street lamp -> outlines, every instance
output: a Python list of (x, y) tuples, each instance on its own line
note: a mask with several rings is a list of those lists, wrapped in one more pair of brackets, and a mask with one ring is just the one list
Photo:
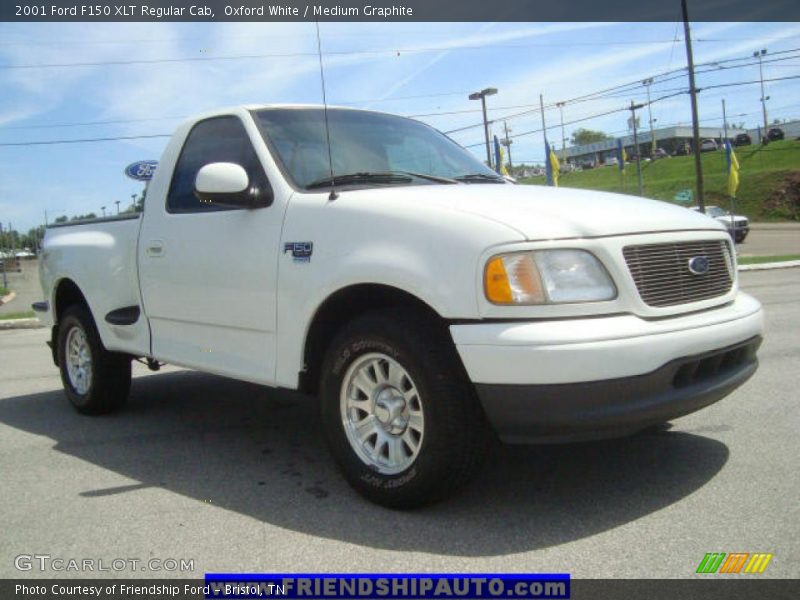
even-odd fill
[(102, 212), (102, 216), (104, 217), (106, 216), (105, 214), (106, 206), (102, 206), (101, 208)]
[(476, 100), (480, 99), (482, 104), (483, 121), (484, 127), (486, 152), (487, 160), (487, 164), (491, 169), (492, 163), (489, 136), (488, 122), (487, 118), (486, 101), (486, 96), (494, 95), (498, 92), (497, 88), (486, 88), (478, 92), (472, 93), (467, 97), (471, 100)]
[(764, 94), (763, 68), (762, 61), (763, 56), (767, 54), (767, 49), (762, 49), (753, 53), (754, 58), (757, 58), (759, 64), (760, 84), (764, 128), (762, 136), (762, 141), (766, 139), (768, 127), (768, 118), (767, 116), (766, 101), (770, 98)]

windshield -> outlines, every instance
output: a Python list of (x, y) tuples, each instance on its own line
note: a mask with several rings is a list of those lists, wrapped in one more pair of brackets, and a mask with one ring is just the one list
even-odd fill
[[(470, 153), (441, 133), (418, 121), (386, 114), (335, 108), (328, 110), (333, 167), (336, 185), (387, 185), (436, 184), (461, 178), (470, 183), (505, 181)], [(274, 152), (297, 187), (310, 189), (331, 184), (323, 108), (275, 108), (259, 110), (253, 113)], [(401, 174), (406, 177), (386, 177), (392, 173)]]
[(713, 206), (711, 207), (707, 207), (706, 211), (707, 215), (714, 217), (726, 216), (729, 214), (724, 209), (717, 207)]

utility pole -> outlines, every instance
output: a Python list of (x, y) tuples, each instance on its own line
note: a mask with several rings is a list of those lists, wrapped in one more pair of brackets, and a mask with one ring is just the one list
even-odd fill
[(509, 138), (509, 130), (507, 126), (507, 122), (503, 121), (505, 137), (501, 144), (506, 147), (508, 158), (509, 172), (513, 167), (511, 151), (511, 145), (514, 141)]
[(721, 100), (722, 104), (723, 123), (724, 135), (724, 140), (727, 141), (728, 139), (728, 127), (726, 115), (726, 102), (724, 98)]
[(642, 83), (646, 86), (648, 112), (651, 141), (651, 150), (650, 154), (652, 158), (656, 151), (656, 142), (654, 132), (654, 121), (652, 116), (650, 87), (653, 83), (653, 77), (645, 79)]
[(119, 215), (120, 213), (119, 207), (120, 203), (120, 202), (118, 199), (116, 202), (115, 200), (116, 208), (116, 214)]
[(632, 117), (634, 144), (637, 167), (638, 191), (640, 196), (643, 196), (643, 182), (641, 168), (641, 155), (639, 146), (635, 111), (640, 108), (644, 108), (642, 104), (635, 105), (632, 99), (630, 107)]
[(487, 164), (491, 169), (493, 165), (491, 154), (489, 133), (487, 113), (486, 102), (486, 96), (498, 94), (497, 88), (486, 88), (478, 92), (472, 93), (467, 97), (471, 100), (481, 100), (483, 117), (483, 121), (485, 137), (485, 143), (487, 160)]
[(768, 141), (767, 135), (768, 129), (768, 120), (766, 102), (770, 97), (765, 96), (763, 75), (763, 69), (762, 60), (763, 56), (767, 54), (767, 49), (762, 49), (753, 53), (753, 56), (758, 59), (759, 66), (760, 84), (763, 119), (764, 127), (762, 137), (762, 143), (764, 140)]
[(561, 101), (556, 103), (559, 109), (560, 117), (560, 122), (562, 138), (562, 161), (566, 161), (566, 150), (565, 135), (563, 113), (563, 107), (565, 106), (565, 102)]
[(693, 130), (693, 149), (696, 177), (696, 181), (697, 201), (700, 212), (705, 214), (704, 191), (704, 185), (700, 152), (700, 140), (697, 101), (697, 89), (695, 83), (695, 75), (687, 4), (687, 0), (681, 0), (681, 4), (685, 38), (688, 68)]

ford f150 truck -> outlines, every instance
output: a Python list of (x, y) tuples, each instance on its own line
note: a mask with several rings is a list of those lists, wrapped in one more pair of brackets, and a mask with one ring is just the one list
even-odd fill
[(555, 442), (629, 434), (700, 409), (728, 395), (755, 373), (763, 325), (760, 303), (738, 290), (735, 254), (724, 226), (682, 207), (632, 196), (511, 184), (447, 137), (421, 122), (377, 112), (308, 106), (250, 106), (212, 112), (181, 124), (168, 144), (148, 189), (144, 213), (48, 228), (44, 242), (40, 275), (45, 298), (35, 306), (52, 330), (51, 348), (68, 398), (80, 413), (100, 414), (122, 406), (130, 390), (132, 357), (146, 360), (154, 368), (163, 362), (280, 388), (295, 389), (320, 396), (322, 426), (334, 457), (350, 484), (369, 499), (393, 507), (413, 507), (443, 498), (465, 483), (476, 469), (493, 432), (508, 443)]

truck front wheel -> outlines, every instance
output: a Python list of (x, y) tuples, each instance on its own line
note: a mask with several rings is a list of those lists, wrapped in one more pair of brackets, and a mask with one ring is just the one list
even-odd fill
[(425, 315), (411, 311), (394, 309), (366, 314), (345, 326), (331, 344), (323, 368), (321, 391), (323, 425), (333, 454), (350, 485), (369, 500), (393, 508), (414, 508), (445, 498), (467, 483), (480, 464), (487, 438), (487, 426), (472, 385), (468, 380), (445, 327)]
[(80, 412), (86, 414), (101, 414), (110, 412), (122, 406), (128, 398), (131, 380), (131, 360), (129, 356), (107, 351), (103, 346), (91, 315), (85, 307), (77, 305), (66, 309), (59, 323), (58, 336), (58, 352), (60, 373), (65, 392), (72, 405)]

